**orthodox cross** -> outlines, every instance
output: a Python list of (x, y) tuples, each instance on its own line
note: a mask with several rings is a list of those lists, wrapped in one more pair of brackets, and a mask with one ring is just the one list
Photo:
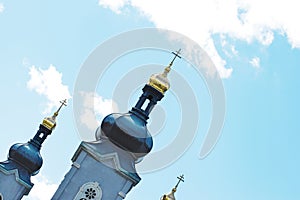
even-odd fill
[(66, 99), (65, 98), (64, 100), (60, 101), (61, 104), (57, 111), (54, 113), (54, 116), (57, 116), (62, 107), (63, 106), (67, 106), (66, 102), (67, 103)]
[(177, 184), (176, 184), (175, 188), (177, 188), (180, 182), (184, 182), (184, 175), (182, 175), (176, 178), (179, 179)]
[(177, 57), (181, 58), (181, 56), (179, 56), (179, 55), (181, 51), (181, 49), (180, 49), (177, 51), (171, 53), (175, 55), (172, 61), (170, 62), (169, 67), (171, 67), (172, 66), (174, 61)]

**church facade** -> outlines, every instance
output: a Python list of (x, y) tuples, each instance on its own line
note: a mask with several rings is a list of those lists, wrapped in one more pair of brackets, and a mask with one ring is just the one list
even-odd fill
[[(112, 113), (104, 118), (100, 127), (96, 131), (95, 136), (96, 142), (81, 142), (72, 159), (71, 169), (67, 173), (52, 198), (52, 200), (85, 200), (89, 199), (100, 200), (120, 200), (125, 198), (127, 193), (142, 180), (135, 169), (135, 164), (139, 162), (151, 151), (153, 144), (152, 138), (147, 128), (147, 121), (152, 110), (158, 102), (164, 97), (164, 93), (171, 87), (167, 76), (170, 71), (174, 61), (179, 55), (179, 51), (172, 53), (176, 55), (162, 73), (152, 75), (147, 83), (142, 90), (142, 94), (133, 108), (126, 113)], [(28, 194), (33, 186), (30, 180), (31, 176), (37, 174), (42, 165), (42, 159), (39, 153), (39, 149), (46, 138), (52, 131), (56, 124), (55, 119), (60, 109), (50, 118), (46, 118), (40, 126), (39, 130), (35, 137), (27, 143), (13, 145), (10, 150), (8, 160), (0, 163), (0, 200), (17, 200)], [(171, 199), (175, 199), (174, 194), (178, 185), (178, 183), (171, 194), (165, 195), (161, 198), (165, 200)], [(182, 182), (183, 177), (179, 178)]]

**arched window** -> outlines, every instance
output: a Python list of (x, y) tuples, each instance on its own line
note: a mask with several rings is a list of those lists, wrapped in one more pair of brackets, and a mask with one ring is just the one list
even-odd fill
[(3, 197), (1, 193), (0, 194), (0, 200), (3, 200)]
[(98, 182), (89, 182), (82, 185), (74, 199), (75, 200), (101, 200), (102, 198), (102, 189), (100, 187)]

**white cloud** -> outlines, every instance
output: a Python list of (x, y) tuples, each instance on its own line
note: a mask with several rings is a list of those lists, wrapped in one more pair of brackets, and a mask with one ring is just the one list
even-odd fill
[[(275, 32), (285, 35), (293, 48), (300, 48), (300, 28), (298, 20), (300, 17), (298, 2), (293, 0), (279, 0), (275, 1), (267, 0), (262, 1), (260, 0), (204, 0), (200, 1), (196, 0), (180, 0), (176, 1), (170, 0), (119, 0), (116, 7), (116, 2), (107, 0), (99, 0), (99, 4), (103, 6), (119, 12), (126, 5), (133, 7), (137, 9), (146, 16), (159, 28), (165, 28), (179, 32), (188, 36), (199, 43), (207, 52), (212, 58), (220, 74), (224, 78), (230, 76), (232, 69), (227, 69), (225, 60), (219, 54), (216, 49), (212, 39), (212, 34), (218, 34), (225, 35), (232, 39), (238, 39), (250, 43), (255, 40), (259, 42), (263, 45), (270, 45), (273, 41)], [(231, 53), (237, 52), (234, 48)], [(112, 9), (114, 5), (117, 9)]]
[(109, 99), (105, 99), (97, 94), (92, 92), (81, 92), (81, 96), (83, 97), (83, 112), (80, 119), (83, 124), (90, 130), (95, 131), (96, 129), (100, 124), (100, 123), (105, 116), (113, 112), (116, 112), (117, 108), (116, 104), (113, 100)]
[(45, 70), (31, 66), (29, 71), (30, 79), (27, 83), (27, 88), (31, 90), (33, 90), (39, 94), (44, 96), (46, 97), (48, 101), (47, 103), (47, 107), (44, 112), (49, 113), (54, 110), (53, 109), (53, 108), (58, 106), (60, 100), (65, 99), (70, 99), (71, 97), (67, 86), (62, 83), (62, 74), (56, 70), (56, 68), (52, 65), (50, 65), (48, 69)]
[(3, 12), (5, 8), (3, 3), (0, 3), (0, 13), (2, 13)]
[(259, 57), (255, 57), (253, 58), (248, 62), (255, 68), (260, 68), (260, 58)]
[(220, 35), (221, 37), (220, 36), (221, 40), (221, 44), (222, 50), (225, 54), (226, 56), (232, 58), (230, 57), (237, 56), (239, 52), (238, 51), (237, 49), (236, 51), (236, 47), (232, 44), (228, 43), (226, 38), (223, 34)]
[(97, 3), (99, 3), (99, 5), (110, 9), (115, 12), (119, 14), (121, 13), (121, 10), (120, 10), (127, 2), (127, 0), (101, 0)]
[(57, 189), (59, 185), (51, 183), (46, 177), (40, 174), (37, 175), (32, 177), (32, 181), (34, 184), (34, 186), (27, 197), (26, 196), (22, 199), (27, 200), (47, 200), (51, 199), (51, 198)]

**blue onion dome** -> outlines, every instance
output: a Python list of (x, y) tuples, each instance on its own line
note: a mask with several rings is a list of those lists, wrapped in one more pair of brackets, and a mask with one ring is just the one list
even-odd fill
[(102, 122), (101, 127), (101, 132), (102, 136), (95, 136), (98, 138), (105, 137), (109, 139), (110, 141), (124, 150), (132, 153), (136, 159), (143, 157), (150, 152), (153, 146), (153, 141), (151, 136), (146, 126), (146, 121), (143, 120), (135, 115), (131, 113), (121, 114), (114, 113), (105, 117)]
[(29, 143), (26, 143), (22, 144), (18, 143), (12, 146), (9, 151), (8, 159), (15, 161), (18, 164), (22, 166), (26, 169), (27, 169), (30, 174), (34, 175), (38, 173), (43, 163), (43, 160), (40, 154), (39, 149), (35, 146)]
[(170, 71), (174, 61), (179, 56), (180, 50), (176, 52), (172, 52), (175, 56), (168, 66), (165, 68), (163, 73), (155, 74), (150, 77), (148, 84), (145, 85), (143, 89), (143, 93), (140, 97), (135, 106), (129, 112), (124, 114), (114, 113), (107, 116), (103, 119), (101, 126), (101, 130), (98, 128), (95, 135), (97, 140), (109, 140), (117, 146), (124, 150), (132, 153), (136, 161), (142, 158), (151, 151), (153, 145), (153, 141), (151, 136), (147, 128), (147, 122), (150, 113), (154, 107), (163, 97), (165, 92), (170, 88), (170, 84), (167, 76)]
[(11, 163), (15, 164), (18, 166), (17, 169), (22, 169), (22, 171), (25, 171), (21, 168), (24, 168), (29, 174), (30, 175), (36, 175), (39, 171), (43, 163), (43, 160), (40, 154), (40, 150), (43, 143), (46, 139), (52, 132), (56, 126), (56, 116), (57, 118), (59, 112), (63, 105), (66, 105), (66, 100), (62, 100), (64, 101), (60, 101), (61, 105), (58, 109), (53, 115), (52, 117), (45, 117), (40, 125), (38, 130), (34, 137), (28, 142), (26, 143), (19, 143), (15, 144), (10, 148), (8, 156), (8, 160), (14, 162), (8, 162)]

